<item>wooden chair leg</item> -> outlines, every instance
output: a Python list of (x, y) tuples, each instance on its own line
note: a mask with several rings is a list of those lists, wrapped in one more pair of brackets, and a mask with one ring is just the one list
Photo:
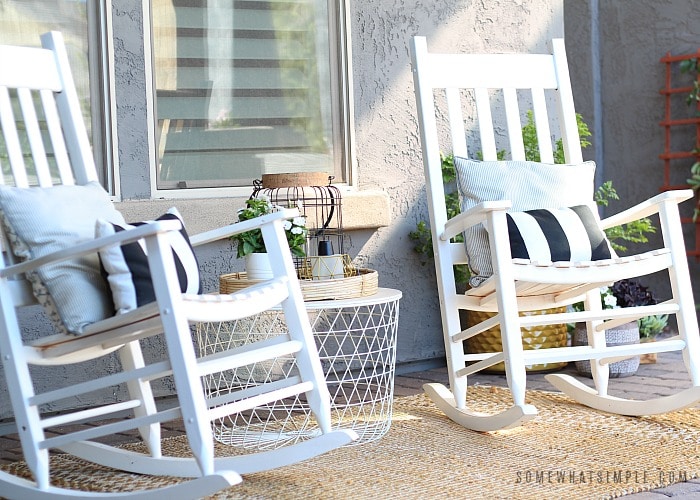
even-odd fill
[[(158, 413), (151, 386), (149, 382), (140, 380), (129, 380), (127, 383), (127, 388), (132, 399), (137, 399), (141, 401), (141, 406), (134, 409), (134, 415), (137, 417)], [(119, 351), (120, 360), (125, 370), (130, 371), (145, 366), (144, 360), (140, 345), (138, 341), (134, 341), (123, 346)], [(148, 448), (150, 454), (155, 457), (161, 457), (161, 429), (159, 423), (155, 423), (138, 429), (140, 436)]]

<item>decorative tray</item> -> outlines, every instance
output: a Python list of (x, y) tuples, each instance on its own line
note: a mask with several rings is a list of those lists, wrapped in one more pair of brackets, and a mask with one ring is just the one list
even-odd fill
[[(376, 270), (362, 268), (357, 270), (355, 275), (337, 279), (312, 280), (304, 279), (299, 280), (305, 301), (348, 299), (369, 296), (375, 294), (378, 288), (378, 274)], [(245, 272), (239, 272), (219, 275), (220, 293), (229, 294), (263, 281), (264, 280), (248, 280)]]

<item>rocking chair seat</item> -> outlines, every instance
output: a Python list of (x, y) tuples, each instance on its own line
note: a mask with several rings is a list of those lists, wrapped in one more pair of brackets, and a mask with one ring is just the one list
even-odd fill
[[(520, 259), (511, 260), (517, 277), (515, 284), (520, 310), (532, 310), (570, 305), (573, 297), (575, 302), (583, 301), (587, 292), (607, 286), (618, 280), (630, 275), (630, 267), (643, 268), (647, 273), (649, 269), (663, 270), (669, 266), (670, 253), (669, 249), (657, 249), (632, 256), (598, 261), (568, 262), (536, 262)], [(478, 311), (492, 311), (497, 301), (495, 277), (490, 277), (479, 286), (466, 289), (464, 304), (466, 309)]]
[[(80, 336), (65, 334), (58, 334), (46, 336), (28, 343), (28, 352), (32, 354), (32, 363), (37, 364), (45, 364), (66, 363), (69, 356), (74, 362), (82, 358), (90, 359), (91, 355), (90, 350), (95, 348), (102, 349), (118, 348), (126, 342), (153, 335), (154, 329), (160, 328), (158, 304), (154, 302), (123, 314), (119, 314), (88, 326)], [(253, 314), (257, 314), (281, 303), (288, 293), (286, 276), (273, 280), (267, 281), (230, 294), (208, 294), (200, 295), (182, 294), (182, 307), (188, 311), (188, 316), (192, 322), (207, 321), (233, 321)]]

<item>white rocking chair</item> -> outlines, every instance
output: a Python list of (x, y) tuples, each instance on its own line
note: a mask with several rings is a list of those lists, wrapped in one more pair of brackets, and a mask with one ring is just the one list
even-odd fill
[[(470, 429), (486, 431), (516, 426), (536, 416), (536, 408), (525, 403), (526, 365), (590, 359), (595, 390), (564, 374), (549, 374), (546, 378), (557, 388), (576, 401), (601, 410), (627, 415), (657, 414), (687, 407), (700, 401), (700, 359), (698, 325), (677, 204), (694, 196), (691, 190), (665, 192), (626, 211), (600, 221), (593, 203), (593, 164), (583, 162), (563, 39), (553, 40), (553, 54), (429, 54), (425, 37), (415, 37), (410, 44), (418, 115), (450, 388), (435, 383), (424, 386), (426, 393), (453, 420)], [(644, 401), (622, 399), (608, 395), (609, 363), (646, 353), (682, 350), (692, 386), (673, 396)], [(554, 248), (530, 247), (525, 255), (512, 238), (508, 224), (517, 226), (524, 239), (542, 242), (543, 231), (531, 228), (533, 213), (525, 213), (525, 227), (516, 221), (526, 211), (545, 208), (566, 227), (560, 215), (574, 205), (585, 205), (594, 216), (592, 229), (598, 239), (588, 238), (583, 254), (571, 243), (570, 258), (558, 260)], [(658, 305), (602, 310), (600, 288), (622, 279), (646, 275), (664, 270), (668, 272), (673, 298)], [(663, 248), (622, 259), (614, 255), (593, 257), (594, 251), (611, 249), (600, 231), (658, 213), (663, 239)], [(468, 376), (502, 361), (514, 403), (498, 414), (472, 412), (467, 405)], [(679, 335), (658, 342), (606, 347), (605, 330), (638, 318), (658, 314), (676, 314)], [(588, 333), (588, 346), (522, 350), (520, 327), (585, 321)], [(454, 152), (463, 212), (448, 221), (441, 170), (441, 138), (444, 152)], [(525, 162), (520, 106), (528, 93), (534, 112), (541, 163)], [(499, 324), (504, 352), (465, 355), (464, 341)], [(567, 164), (555, 166), (548, 105), (555, 109)], [(491, 318), (464, 330), (460, 324), (459, 310), (487, 311), (497, 313)], [(521, 317), (517, 313), (569, 305), (584, 300), (585, 311)], [(456, 292), (454, 265), (469, 263), (472, 287), (462, 294)], [(497, 130), (506, 133), (513, 161), (497, 161)], [(467, 117), (481, 143), (468, 153), (463, 110), (476, 108)], [(578, 217), (573, 230), (564, 231), (570, 239), (587, 233)], [(455, 236), (464, 232), (466, 244), (450, 241)], [(484, 162), (469, 161), (480, 148)], [(493, 123), (500, 115), (506, 118), (502, 126)]]
[[(33, 481), (0, 471), (0, 495), (10, 498), (101, 497), (200, 498), (240, 482), (239, 474), (266, 470), (301, 461), (349, 443), (357, 436), (351, 431), (331, 431), (330, 399), (283, 227), (283, 220), (299, 213), (290, 209), (192, 237), (193, 246), (260, 227), (272, 262), (274, 279), (230, 295), (198, 295), (190, 280), (185, 290), (175, 262), (185, 264), (184, 253), (174, 257), (181, 227), (180, 220), (163, 220), (117, 231), (112, 225), (124, 222), (99, 184), (60, 32), (42, 35), (42, 48), (0, 46), (0, 124), (2, 128), (0, 206), (3, 213), (2, 254), (0, 261), (0, 353), (25, 460), (33, 476)], [(304, 393), (322, 432), (314, 438), (272, 451), (215, 458), (211, 420)], [(192, 478), (173, 486), (145, 491), (96, 493), (51, 486), (48, 449), (57, 449), (99, 464), (134, 473)], [(199, 321), (230, 321), (255, 314), (281, 303), (290, 330), (287, 335), (198, 359), (189, 325)], [(98, 251), (103, 263), (109, 252), (143, 240), (155, 301), (116, 315), (106, 280), (100, 275)], [(207, 400), (201, 377), (289, 354), (296, 358), (298, 372), (282, 380)], [(117, 352), (122, 371), (86, 381), (58, 380), (57, 387), (38, 393), (30, 365), (67, 365)], [(22, 307), (38, 303), (35, 294), (43, 303), (54, 303), (59, 326), (69, 331), (23, 342)], [(111, 390), (122, 383), (128, 387), (129, 400), (54, 415), (41, 413), (46, 405), (97, 391)], [(160, 423), (182, 417), (193, 458), (168, 457), (161, 454)], [(99, 443), (94, 439), (137, 428), (150, 453), (142, 454)], [(173, 376), (179, 407), (157, 409), (151, 382)], [(139, 340), (161, 334), (165, 346), (163, 359), (145, 363)], [(96, 419), (107, 423), (53, 435), (50, 429)], [(114, 230), (111, 235), (94, 239), (96, 220), (103, 217)], [(51, 297), (40, 291), (37, 280), (42, 281)], [(35, 280), (33, 293), (28, 277)], [(132, 418), (120, 418), (129, 410)]]

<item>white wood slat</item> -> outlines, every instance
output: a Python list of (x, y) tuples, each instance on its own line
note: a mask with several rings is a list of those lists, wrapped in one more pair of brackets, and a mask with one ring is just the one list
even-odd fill
[(466, 142), (466, 138), (459, 89), (455, 88), (445, 88), (448, 111), (448, 115), (452, 144), (452, 151), (455, 156), (468, 157)]
[(93, 181), (99, 181), (90, 144), (74, 82), (65, 46), (59, 33), (49, 32), (41, 36), (42, 46), (54, 50), (51, 65), (54, 69), (61, 84), (59, 88), (61, 92), (56, 95), (56, 104), (61, 113), (66, 143), (69, 151), (73, 167), (73, 176), (80, 185)]
[[(19, 139), (11, 100), (9, 90), (5, 87), (0, 87), (0, 124), (2, 128), (3, 136), (10, 163), (10, 167), (13, 174), (16, 186), (23, 187), (28, 187), (28, 183), (21, 145)], [(0, 182), (4, 183), (4, 178), (0, 175)]]
[(504, 361), (505, 357), (503, 353), (499, 352), (487, 358), (463, 368), (456, 371), (456, 376), (467, 376), (473, 374), (490, 367), (494, 365)]
[(109, 405), (97, 407), (93, 407), (83, 410), (70, 413), (60, 414), (52, 417), (46, 418), (40, 421), (44, 429), (86, 420), (91, 420), (108, 415), (133, 409), (139, 407), (142, 403), (138, 400), (130, 400)]
[(480, 136), (483, 159), (489, 161), (497, 160), (497, 152), (493, 127), (493, 121), (491, 109), (491, 105), (488, 90), (485, 88), (477, 88), (474, 89), (475, 99), (475, 103), (478, 119), (479, 132)]
[(181, 417), (181, 409), (178, 407), (157, 412), (159, 413), (127, 419), (121, 419), (118, 421), (98, 426), (86, 428), (72, 433), (64, 434), (48, 438), (39, 443), (39, 447), (45, 449), (56, 448), (60, 448), (65, 445), (73, 442), (94, 439), (99, 437), (123, 432), (154, 423), (173, 420)]
[(563, 39), (553, 39), (552, 46), (554, 58), (558, 61), (554, 69), (556, 74), (559, 112), (561, 132), (561, 136), (564, 148), (566, 162), (575, 164), (583, 162), (582, 150), (581, 148), (573, 96), (570, 79), (566, 51)]
[(208, 398), (207, 403), (210, 408), (216, 407), (236, 401), (245, 399), (259, 395), (267, 392), (274, 391), (300, 384), (301, 378), (297, 375), (292, 375), (286, 378), (249, 386), (243, 389), (237, 390), (232, 390), (227, 393), (219, 394), (216, 396)]
[(268, 345), (260, 346), (258, 342), (238, 352), (238, 350), (225, 351), (207, 357), (198, 361), (198, 371), (201, 376), (232, 369), (262, 361), (278, 358), (299, 352), (303, 346), (300, 341), (284, 341), (286, 336), (281, 336), (273, 342), (269, 342)]
[(86, 393), (97, 389), (101, 387), (114, 386), (124, 383), (137, 377), (142, 380), (151, 380), (167, 376), (170, 372), (170, 364), (166, 361), (161, 361), (127, 372), (119, 372), (95, 379), (49, 391), (38, 394), (28, 399), (29, 404), (39, 406), (62, 399), (71, 397)]
[(223, 417), (259, 406), (290, 397), (306, 392), (310, 391), (314, 388), (312, 382), (304, 382), (302, 383), (256, 396), (250, 398), (214, 408), (209, 410), (209, 417), (212, 421)]
[[(13, 88), (24, 88), (35, 89), (48, 87), (55, 91), (61, 91), (61, 83), (55, 70), (55, 64), (52, 52), (45, 49), (0, 45), (0, 68), (4, 69), (0, 74), (0, 86), (5, 86)], [(27, 64), (27, 60), (33, 61), (32, 65)]]
[(468, 339), (488, 329), (498, 325), (500, 321), (500, 316), (496, 315), (483, 321), (478, 324), (464, 330), (452, 336), (452, 342), (460, 342)]
[(445, 54), (431, 53), (425, 60), (421, 69), (422, 76), (434, 88), (458, 87), (463, 88), (503, 88), (503, 83), (507, 81), (510, 88), (528, 89), (534, 86), (550, 89), (556, 88), (558, 83), (551, 55), (545, 54)]
[(522, 134), (522, 124), (520, 118), (520, 111), (518, 102), (517, 91), (513, 88), (505, 88), (503, 91), (506, 120), (511, 156), (513, 160), (525, 160), (525, 155)]
[(553, 150), (549, 123), (549, 119), (545, 97), (544, 89), (540, 88), (533, 88), (531, 92), (532, 94), (533, 112), (537, 136), (540, 155), (540, 161), (546, 163), (554, 163)]
[(30, 90), (25, 88), (19, 88), (17, 91), (19, 101), (26, 128), (25, 130), (29, 141), (35, 173), (38, 181), (40, 187), (47, 187), (51, 186), (51, 178), (43, 138), (34, 103), (33, 97)]
[(48, 90), (41, 90), (40, 95), (52, 147), (62, 185), (73, 185), (74, 181), (70, 162), (54, 97), (52, 92)]

